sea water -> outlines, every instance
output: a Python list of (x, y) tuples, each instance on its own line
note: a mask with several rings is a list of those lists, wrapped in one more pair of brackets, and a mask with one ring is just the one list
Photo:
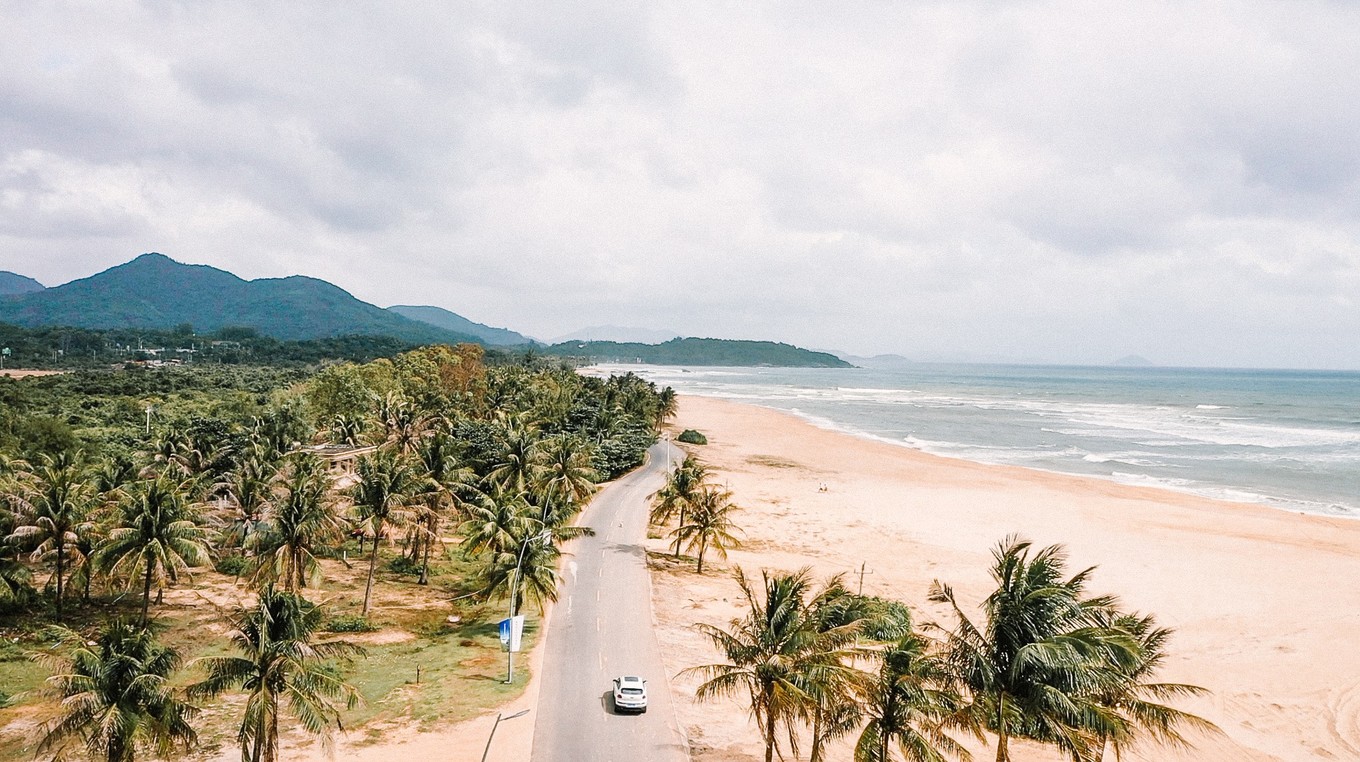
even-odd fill
[(652, 366), (614, 366), (614, 372), (629, 370), (680, 393), (718, 397), (789, 411), (819, 425), (944, 456), (1104, 478), (1131, 484), (1158, 486), (1229, 500), (1264, 503), (1293, 511), (1360, 517), (1360, 373), (1267, 370), (1006, 366), (921, 364), (890, 369), (682, 368)]

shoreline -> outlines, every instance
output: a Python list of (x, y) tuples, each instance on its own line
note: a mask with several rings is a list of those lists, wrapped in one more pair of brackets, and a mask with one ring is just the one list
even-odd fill
[[(758, 575), (761, 568), (791, 570), (810, 565), (818, 579), (840, 572), (867, 593), (903, 600), (922, 621), (951, 622), (945, 611), (926, 602), (926, 590), (933, 579), (953, 584), (966, 608), (975, 607), (988, 592), (988, 553), (1005, 535), (1018, 532), (1040, 546), (1058, 543), (1067, 547), (1070, 572), (1097, 565), (1090, 591), (1118, 595), (1128, 608), (1155, 614), (1161, 624), (1176, 629), (1160, 680), (1202, 685), (1213, 695), (1176, 704), (1218, 723), (1224, 735), (1197, 739), (1191, 751), (1147, 745), (1126, 760), (1281, 760), (1360, 757), (1360, 659), (1350, 654), (1360, 635), (1360, 582), (1351, 580), (1360, 548), (1360, 525), (1343, 517), (1303, 514), (1254, 503), (1229, 502), (1171, 490), (1009, 465), (982, 464), (818, 426), (792, 412), (711, 397), (683, 395), (672, 429), (696, 428), (710, 438), (708, 446), (686, 447), (712, 468), (714, 482), (733, 490), (748, 544), (702, 576), (663, 557), (667, 540), (650, 539), (657, 618), (670, 676), (717, 656), (691, 626), (697, 622), (724, 625), (737, 614), (731, 568)], [(693, 679), (675, 679), (675, 703), (699, 761), (757, 759), (758, 735), (739, 701), (695, 704)], [(1025, 747), (1024, 759), (1061, 759), (1043, 748)], [(977, 758), (985, 758), (985, 746), (971, 745)]]
[[(1021, 465), (977, 460), (957, 455), (935, 452), (920, 446), (848, 427), (827, 418), (810, 414), (796, 408), (790, 409), (713, 395), (705, 395), (690, 393), (690, 397), (700, 397), (754, 407), (789, 415), (822, 430), (900, 448), (931, 457), (996, 468), (1016, 468), (1043, 474), (1101, 481), (1130, 488), (1158, 490), (1217, 502), (1248, 506), (1259, 506), (1286, 513), (1354, 521), (1360, 520), (1360, 515), (1350, 506), (1331, 504), (1338, 512), (1328, 512), (1301, 509), (1299, 504), (1322, 505), (1316, 502), (1306, 503), (1249, 492), (1234, 487), (1210, 486), (1202, 490), (1157, 481), (1157, 477), (1146, 477), (1155, 483), (1141, 483), (1120, 479), (1113, 475), (1087, 474), (1028, 465)], [(1235, 498), (1209, 494), (1210, 490), (1220, 490), (1226, 492), (1240, 491), (1245, 495), (1259, 499)]]

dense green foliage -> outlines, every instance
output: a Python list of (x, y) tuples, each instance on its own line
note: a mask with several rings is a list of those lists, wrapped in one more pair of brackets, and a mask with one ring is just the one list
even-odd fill
[(681, 434), (676, 437), (677, 441), (688, 444), (703, 445), (707, 445), (708, 443), (705, 435), (693, 429), (685, 429)]
[[(601, 481), (640, 463), (674, 400), (633, 374), (605, 379), (583, 377), (556, 361), (489, 364), (480, 345), (428, 346), (362, 364), (278, 367), (213, 364), (83, 371), (0, 382), (0, 627), (32, 629), (34, 620), (83, 621), (84, 638), (96, 632), (90, 615), (137, 615), (141, 632), (172, 606), (161, 594), (188, 585), (214, 567), (261, 591), (258, 604), (231, 616), (231, 638), (240, 655), (201, 661), (209, 676), (194, 688), (203, 699), (240, 685), (249, 695), (237, 733), (244, 759), (276, 759), (281, 690), (305, 729), (323, 736), (339, 717), (331, 701), (356, 695), (310, 635), (323, 628), (351, 631), (374, 628), (366, 614), (384, 604), (375, 587), (378, 569), (397, 569), (381, 586), (430, 584), (433, 564), (454, 559), (441, 548), (447, 534), (459, 534), (460, 580), (443, 580), (488, 602), (542, 603), (556, 599), (556, 567), (564, 543), (584, 533), (573, 522)], [(336, 615), (307, 599), (327, 575), (321, 559), (344, 557), (357, 539), (367, 578), (360, 618)], [(161, 737), (124, 741), (90, 734), (82, 714), (58, 740), (79, 737), (122, 760), (133, 747), (163, 746)], [(177, 726), (172, 740), (192, 740), (192, 728)], [(149, 640), (138, 647), (151, 656), (163, 653)], [(175, 698), (159, 687), (145, 701)], [(153, 714), (150, 725), (129, 733), (161, 732)]]
[(158, 642), (156, 629), (116, 618), (105, 624), (92, 641), (69, 628), (55, 627), (51, 631), (59, 649), (48, 657), (56, 673), (48, 680), (48, 691), (62, 699), (62, 712), (45, 727), (38, 751), (55, 753), (57, 759), (66, 758), (66, 747), (78, 739), (91, 758), (117, 762), (132, 762), (144, 752), (163, 759), (172, 754), (177, 743), (187, 750), (198, 740), (189, 720), (199, 711), (179, 698), (169, 682), (181, 663), (180, 654)]
[(0, 299), (0, 320), (26, 326), (59, 325), (93, 328), (119, 328), (168, 329), (188, 323), (200, 330), (215, 331), (228, 326), (250, 326), (262, 333), (285, 341), (358, 334), (390, 336), (413, 343), (475, 341), (475, 337), (412, 320), (359, 300), (331, 283), (301, 276), (245, 281), (230, 273), (203, 265), (184, 265), (154, 252), (86, 278), (55, 287)]
[(804, 349), (787, 344), (763, 341), (728, 340), (701, 338), (680, 338), (655, 345), (601, 341), (574, 341), (561, 343), (542, 349), (545, 353), (597, 362), (698, 366), (758, 366), (843, 368), (852, 366), (834, 355)]

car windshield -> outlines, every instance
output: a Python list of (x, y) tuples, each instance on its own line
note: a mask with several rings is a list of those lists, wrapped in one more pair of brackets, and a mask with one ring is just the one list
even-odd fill
[(639, 688), (622, 688), (621, 691), (623, 694), (630, 695), (640, 695), (644, 692)]

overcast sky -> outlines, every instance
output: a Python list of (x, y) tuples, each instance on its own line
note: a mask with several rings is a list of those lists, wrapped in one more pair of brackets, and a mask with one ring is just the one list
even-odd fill
[(1347, 2), (605, 3), (36, 2), (0, 1), (0, 266), (56, 286), (152, 251), (255, 278), (303, 274), (326, 279), (377, 305), (429, 304), (545, 339), (604, 322), (703, 336), (769, 339), (849, 352), (1103, 363), (1134, 352), (1162, 364), (1360, 368), (1360, 4)]

